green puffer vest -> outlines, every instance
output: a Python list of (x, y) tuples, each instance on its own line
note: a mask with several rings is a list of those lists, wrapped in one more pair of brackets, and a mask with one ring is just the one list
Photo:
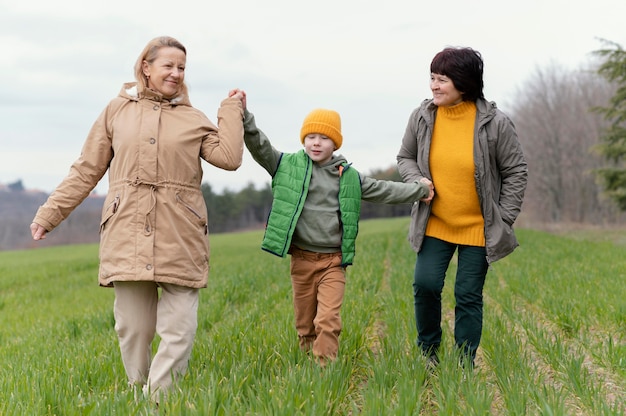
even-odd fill
[[(303, 208), (308, 192), (313, 166), (312, 161), (302, 149), (296, 153), (284, 153), (272, 181), (273, 203), (267, 223), (264, 237), (261, 248), (280, 257), (285, 257), (288, 251), (297, 222)], [(340, 177), (339, 204), (342, 226), (342, 266), (346, 267), (352, 264), (354, 257), (361, 203), (361, 187), (360, 178), (356, 169), (350, 168), (350, 164), (343, 164), (340, 169)]]

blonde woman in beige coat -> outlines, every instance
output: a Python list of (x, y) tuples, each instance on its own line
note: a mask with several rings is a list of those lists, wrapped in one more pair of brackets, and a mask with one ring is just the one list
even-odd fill
[[(34, 240), (42, 239), (65, 219), (92, 191), (108, 170), (109, 190), (103, 207), (101, 229), (99, 284), (115, 290), (114, 317), (122, 358), (130, 386), (141, 386), (144, 392), (157, 400), (187, 368), (197, 327), (198, 290), (207, 286), (209, 266), (209, 253), (207, 211), (201, 190), (202, 172), (201, 159), (224, 170), (235, 170), (241, 165), (243, 150), (243, 92), (231, 90), (218, 109), (219, 128), (200, 111), (191, 106), (185, 84), (186, 48), (171, 37), (160, 37), (149, 41), (135, 64), (135, 82), (125, 84), (117, 97), (109, 103), (94, 124), (85, 142), (80, 156), (73, 164), (68, 175), (38, 210), (30, 227)], [(151, 345), (156, 333), (161, 339), (156, 355), (152, 358)]]

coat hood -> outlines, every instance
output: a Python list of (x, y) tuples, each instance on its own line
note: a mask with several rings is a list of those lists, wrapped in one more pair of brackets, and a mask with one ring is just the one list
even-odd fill
[(158, 92), (148, 88), (143, 89), (137, 82), (129, 82), (123, 84), (122, 88), (119, 93), (120, 97), (131, 100), (136, 101), (143, 98), (158, 102), (169, 102), (172, 106), (179, 105), (191, 106), (191, 104), (188, 96), (183, 94), (172, 99), (165, 99), (162, 94)]

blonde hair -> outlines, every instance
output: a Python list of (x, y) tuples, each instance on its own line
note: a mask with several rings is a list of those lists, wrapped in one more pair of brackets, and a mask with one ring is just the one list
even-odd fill
[[(147, 78), (143, 72), (143, 62), (145, 61), (152, 64), (157, 57), (159, 50), (164, 47), (173, 47), (182, 51), (185, 55), (187, 54), (186, 49), (179, 41), (174, 38), (167, 36), (161, 36), (153, 39), (147, 44), (139, 56), (134, 67), (134, 74), (139, 86), (140, 91), (148, 88), (148, 82)], [(183, 82), (180, 89), (179, 94), (188, 95), (187, 85)]]

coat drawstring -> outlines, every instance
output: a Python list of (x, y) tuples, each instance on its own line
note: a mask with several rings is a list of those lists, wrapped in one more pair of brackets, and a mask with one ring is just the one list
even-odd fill
[(157, 188), (153, 184), (150, 188), (151, 192), (150, 191), (151, 204), (149, 209), (146, 213), (144, 219), (144, 226), (143, 230), (144, 235), (149, 236), (152, 232), (152, 225), (150, 219), (150, 214), (154, 209), (156, 205), (156, 195), (155, 195)]
[(139, 178), (135, 178), (137, 179), (131, 181), (129, 180), (127, 181), (128, 185), (133, 186), (146, 185), (150, 187), (150, 206), (148, 210), (144, 215), (143, 234), (147, 236), (151, 235), (153, 230), (150, 218), (150, 215), (154, 209), (156, 205), (156, 192), (158, 187), (164, 185), (164, 183), (154, 182), (150, 182), (144, 181)]
[[(151, 235), (153, 231), (150, 215), (156, 207), (157, 199), (156, 193), (159, 187), (166, 187), (170, 186), (179, 187), (185, 187), (189, 188), (190, 186), (186, 184), (172, 182), (170, 181), (152, 182), (143, 180), (140, 178), (135, 178), (134, 180), (126, 179), (126, 183), (130, 186), (136, 187), (141, 186), (146, 186), (150, 187), (150, 206), (148, 210), (144, 215), (143, 234), (147, 236)], [(183, 204), (190, 212), (200, 219), (203, 219), (202, 215), (183, 201), (178, 192), (176, 192), (176, 198), (178, 202)], [(208, 234), (208, 226), (205, 222), (204, 226), (205, 228), (205, 234)]]

